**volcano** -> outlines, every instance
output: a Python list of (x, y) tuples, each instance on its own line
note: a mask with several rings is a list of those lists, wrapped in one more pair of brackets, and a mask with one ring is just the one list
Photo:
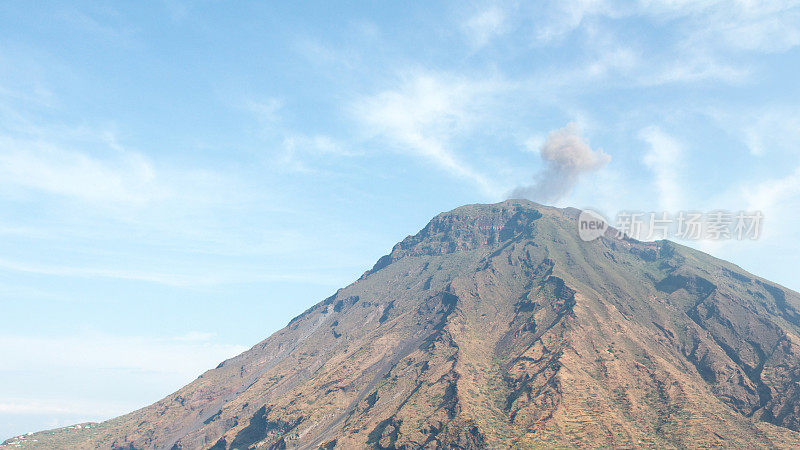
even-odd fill
[(608, 234), (586, 243), (577, 234), (578, 210), (551, 208), (519, 199), (497, 204), (464, 206), (435, 217), (422, 231), (401, 241), (358, 280), (294, 318), (285, 328), (153, 405), (106, 422), (63, 428), (7, 440), (8, 446), (58, 448), (181, 449), (309, 448), (448, 449), (564, 447), (800, 447), (800, 295), (706, 254), (668, 241), (644, 242)]

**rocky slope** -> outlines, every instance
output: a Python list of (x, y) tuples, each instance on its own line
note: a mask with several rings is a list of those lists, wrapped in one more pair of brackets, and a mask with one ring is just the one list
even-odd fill
[(269, 338), (151, 406), (101, 424), (53, 430), (7, 441), (6, 445), (54, 448), (326, 448), (471, 448), (576, 446), (581, 447), (800, 447), (800, 295), (704, 254), (667, 241), (646, 243), (607, 236), (588, 244), (577, 238), (575, 220), (578, 210), (549, 208), (524, 201), (509, 201), (498, 204), (465, 206), (436, 217), (419, 234), (406, 238), (357, 281), (305, 312)]

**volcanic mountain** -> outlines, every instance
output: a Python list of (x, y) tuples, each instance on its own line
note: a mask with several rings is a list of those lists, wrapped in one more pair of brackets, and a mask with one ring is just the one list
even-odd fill
[(420, 232), (401, 241), (357, 281), (306, 311), (272, 336), (153, 405), (103, 423), (69, 427), (11, 439), (6, 445), (54, 448), (194, 449), (371, 448), (377, 449), (547, 447), (800, 447), (800, 295), (713, 257), (668, 241), (642, 242), (609, 234), (589, 243), (578, 239), (576, 221), (579, 210), (551, 208), (516, 199), (497, 204), (465, 206), (437, 216)]

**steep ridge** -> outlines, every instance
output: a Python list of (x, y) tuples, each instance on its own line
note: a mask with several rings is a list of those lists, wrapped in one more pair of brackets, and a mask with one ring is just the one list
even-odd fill
[(358, 280), (289, 322), (288, 326), (246, 352), (201, 375), (197, 380), (153, 405), (89, 428), (64, 428), (6, 441), (7, 445), (84, 448), (475, 448), (560, 446), (663, 447), (721, 446), (800, 447), (800, 295), (710, 256), (667, 241), (647, 243), (607, 235), (589, 244), (578, 239), (575, 222), (578, 210), (547, 207), (513, 199), (496, 205), (469, 205), (435, 217), (422, 231), (401, 241)]

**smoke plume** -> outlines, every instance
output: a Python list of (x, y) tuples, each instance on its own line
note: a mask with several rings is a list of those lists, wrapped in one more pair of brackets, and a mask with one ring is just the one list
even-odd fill
[(592, 150), (581, 134), (579, 127), (574, 123), (569, 123), (566, 127), (550, 132), (538, 151), (546, 166), (535, 176), (532, 184), (516, 187), (512, 192), (509, 198), (525, 198), (542, 203), (553, 203), (569, 194), (583, 174), (600, 169), (610, 161), (611, 157), (600, 149)]

